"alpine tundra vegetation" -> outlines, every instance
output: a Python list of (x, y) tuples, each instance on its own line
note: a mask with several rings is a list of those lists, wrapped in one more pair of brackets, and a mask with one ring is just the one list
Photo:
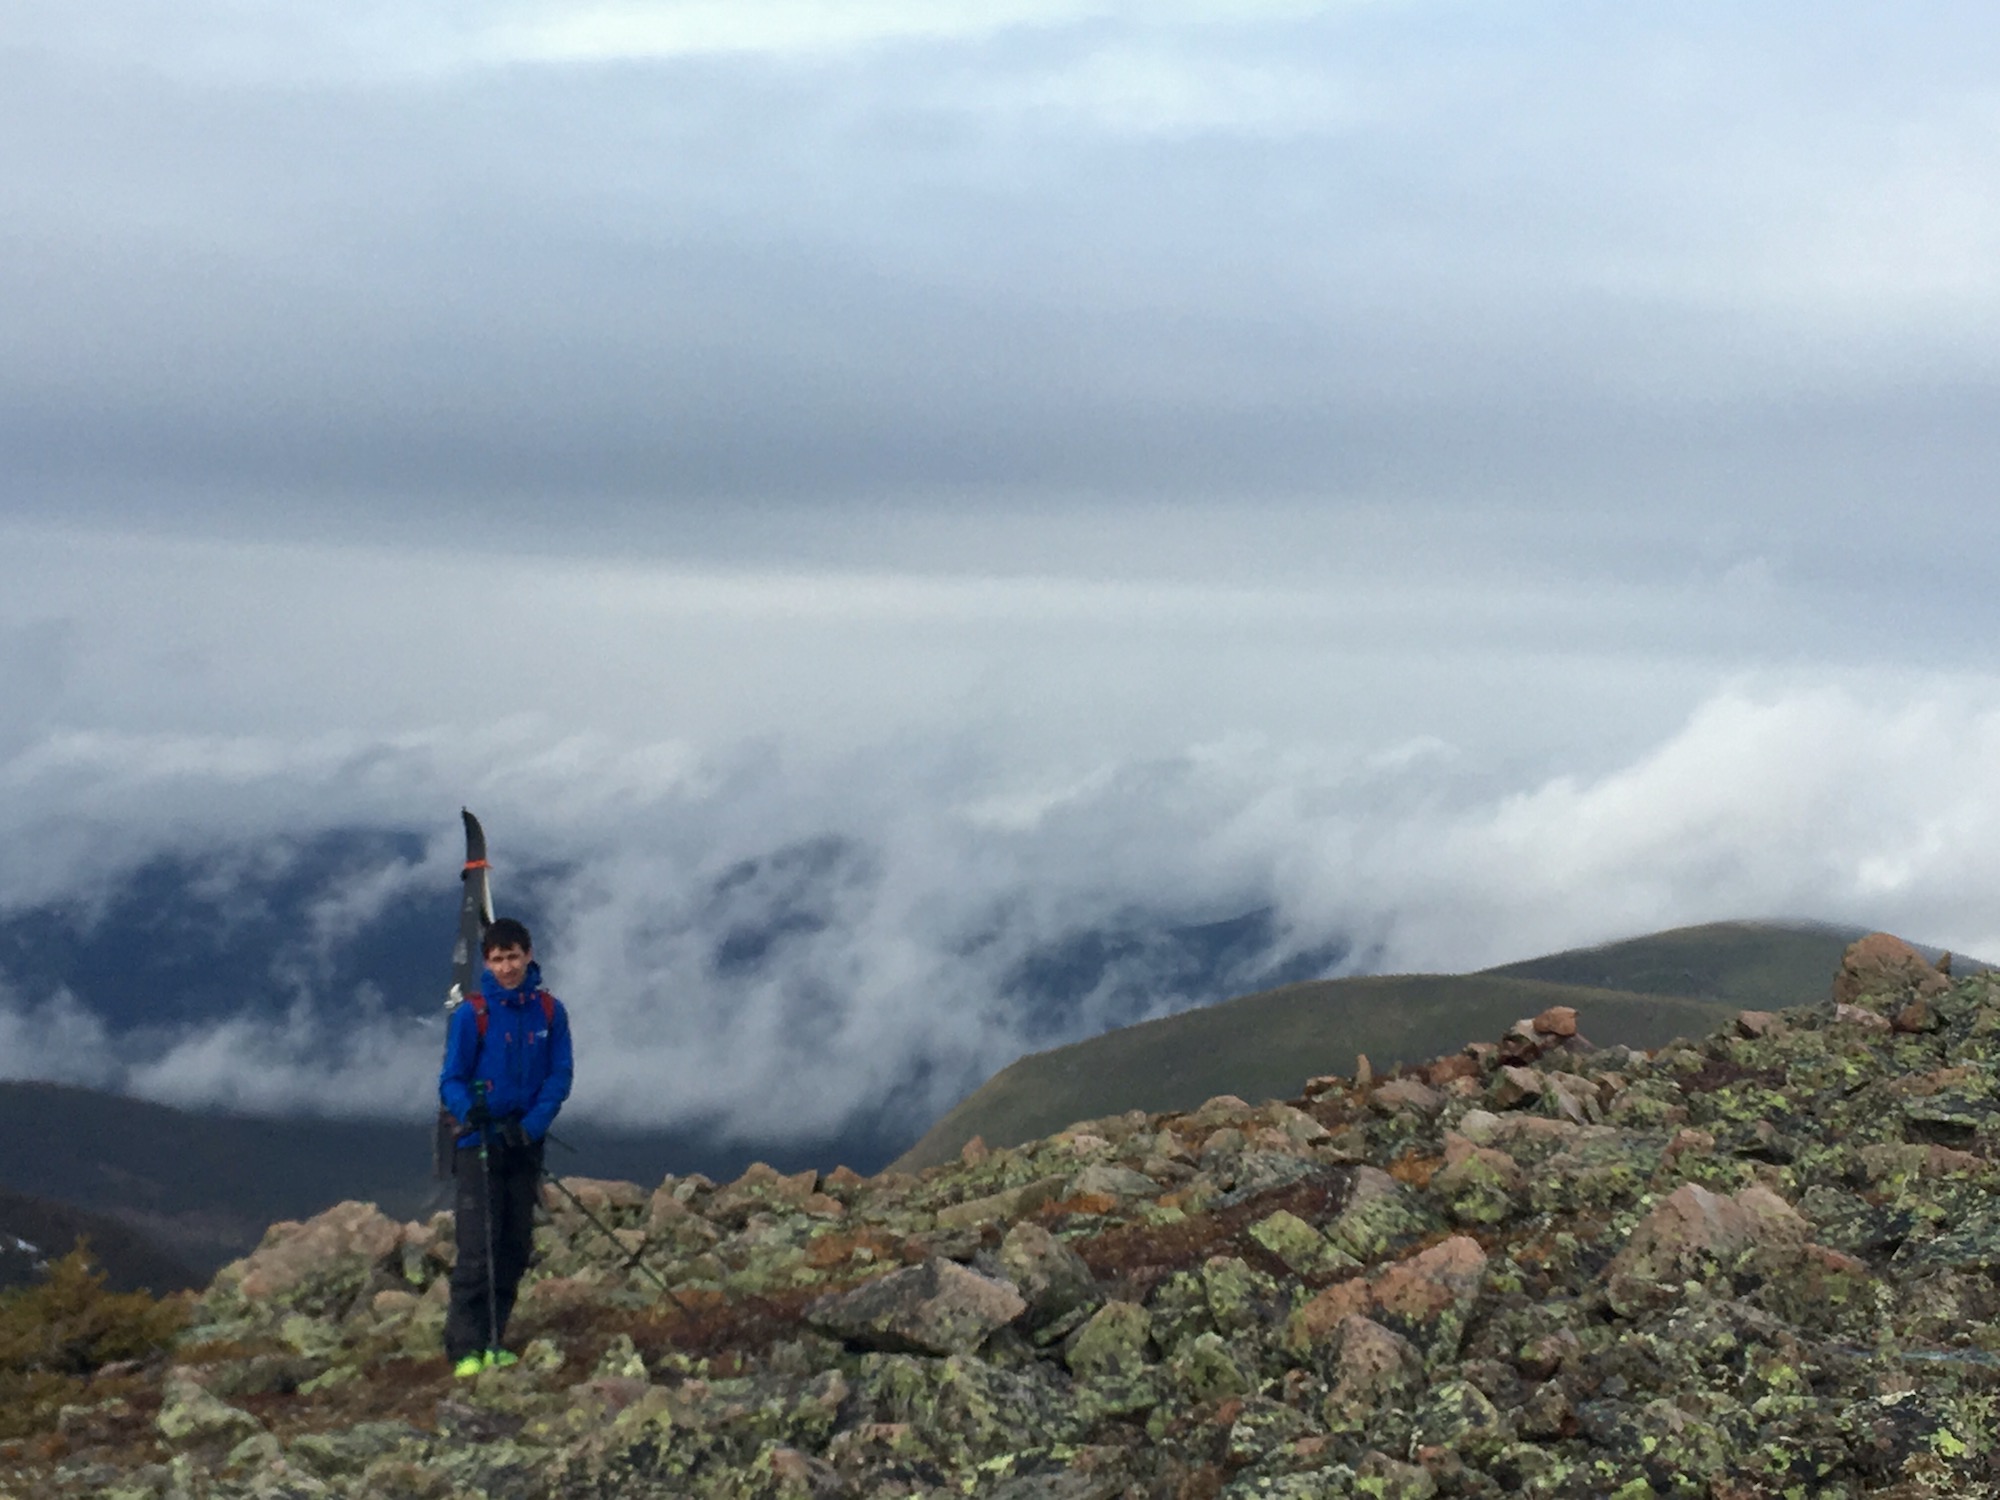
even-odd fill
[(969, 1142), (956, 1160), (915, 1174), (671, 1177), (655, 1186), (577, 1179), (551, 1194), (515, 1322), (521, 1362), (454, 1384), (436, 1353), (453, 1257), (449, 1216), (403, 1225), (360, 1202), (270, 1229), (257, 1251), (220, 1273), (151, 1356), (101, 1368), (0, 1448), (0, 1493), (23, 1496), (198, 1497), (712, 1497), (721, 1500), (976, 1496), (1000, 1500), (1424, 1500), (1428, 1497), (1910, 1497), (2000, 1494), (2000, 975), (1951, 976), (1897, 940), (1877, 934), (1849, 949), (1829, 999), (1740, 1015), (1708, 1036), (1651, 1050), (1590, 1047), (1572, 1010), (1556, 1006), (1458, 1054), (1372, 1076), (1316, 1078), (1286, 1104), (1218, 1097), (1189, 1112), (1102, 1118), (1009, 1150)]

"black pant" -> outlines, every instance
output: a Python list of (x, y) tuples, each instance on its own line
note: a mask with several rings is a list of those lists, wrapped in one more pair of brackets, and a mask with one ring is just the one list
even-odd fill
[[(452, 1362), (500, 1343), (512, 1310), (518, 1286), (532, 1255), (533, 1218), (542, 1164), (542, 1145), (537, 1143), (525, 1151), (510, 1149), (495, 1139), (483, 1166), (477, 1145), (458, 1147), (453, 1160), (457, 1184), (455, 1223), (456, 1260), (451, 1279), (451, 1301), (444, 1334), (445, 1353)], [(492, 1209), (492, 1316), (489, 1324), (488, 1236), (487, 1219), (489, 1201)]]

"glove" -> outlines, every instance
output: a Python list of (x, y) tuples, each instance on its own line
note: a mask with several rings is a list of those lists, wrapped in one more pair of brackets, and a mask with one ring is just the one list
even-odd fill
[(492, 1124), (492, 1118), (484, 1099), (480, 1098), (475, 1100), (464, 1121), (465, 1127), (470, 1130), (485, 1134)]
[(510, 1118), (501, 1124), (499, 1132), (501, 1142), (512, 1151), (527, 1152), (533, 1143), (518, 1118)]

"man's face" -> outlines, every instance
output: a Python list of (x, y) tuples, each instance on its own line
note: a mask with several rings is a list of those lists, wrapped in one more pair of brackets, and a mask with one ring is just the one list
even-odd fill
[(485, 965), (491, 971), (503, 989), (515, 989), (521, 985), (532, 956), (532, 951), (517, 944), (488, 951), (484, 956)]

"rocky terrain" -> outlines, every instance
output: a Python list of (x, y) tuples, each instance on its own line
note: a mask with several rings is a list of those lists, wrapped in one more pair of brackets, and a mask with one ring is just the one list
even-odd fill
[(1424, 1068), (1313, 1079), (1290, 1104), (1217, 1098), (1186, 1114), (1116, 1116), (914, 1175), (748, 1173), (726, 1186), (691, 1176), (649, 1186), (569, 1179), (576, 1203), (554, 1190), (514, 1330), (520, 1365), (453, 1382), (437, 1350), (452, 1248), (449, 1218), (402, 1225), (359, 1203), (270, 1230), (258, 1251), (219, 1274), (164, 1353), (108, 1367), (29, 1435), (0, 1445), (0, 1495), (144, 1497), (785, 1497), (966, 1496), (1042, 1500), (1487, 1496), (1913, 1497), (2000, 1493), (2000, 978), (1949, 978), (1898, 941), (1877, 935), (1850, 948), (1830, 1000), (1741, 1016), (1711, 1036), (1646, 1052), (1590, 1048), (1560, 1007)]

